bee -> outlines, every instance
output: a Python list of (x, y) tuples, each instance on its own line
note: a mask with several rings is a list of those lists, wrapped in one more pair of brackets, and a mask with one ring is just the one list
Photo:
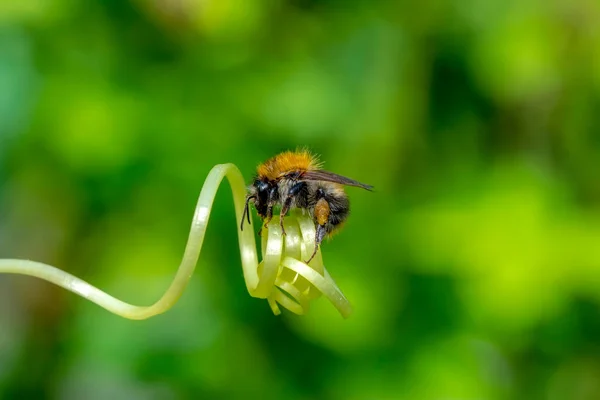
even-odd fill
[(315, 223), (316, 234), (314, 251), (307, 263), (313, 259), (323, 239), (340, 229), (349, 214), (350, 208), (348, 197), (344, 190), (344, 186), (355, 186), (371, 191), (373, 187), (334, 173), (322, 170), (318, 158), (305, 150), (284, 152), (269, 159), (257, 167), (257, 174), (252, 183), (248, 188), (240, 229), (243, 230), (245, 217), (250, 225), (249, 203), (252, 202), (266, 227), (272, 218), (274, 206), (280, 206), (280, 224), (282, 232), (285, 236), (284, 218), (291, 208), (296, 208), (307, 210)]

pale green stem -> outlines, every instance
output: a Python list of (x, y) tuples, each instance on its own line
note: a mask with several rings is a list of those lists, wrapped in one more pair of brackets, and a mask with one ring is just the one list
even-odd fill
[(182, 261), (176, 274), (170, 286), (161, 298), (151, 306), (136, 306), (122, 301), (106, 293), (84, 281), (66, 272), (52, 266), (34, 261), (14, 259), (0, 259), (0, 273), (10, 273), (27, 275), (37, 277), (53, 283), (77, 294), (120, 316), (131, 319), (146, 319), (166, 311), (174, 305), (185, 289), (195, 269), (202, 245), (216, 192), (223, 178), (227, 177), (230, 184), (233, 196), (238, 229), (239, 243), (244, 277), (248, 290), (251, 294), (257, 286), (259, 281), (257, 273), (258, 260), (254, 233), (251, 227), (242, 231), (238, 228), (241, 222), (246, 190), (244, 180), (238, 168), (233, 164), (222, 164), (214, 167), (206, 179), (198, 200)]

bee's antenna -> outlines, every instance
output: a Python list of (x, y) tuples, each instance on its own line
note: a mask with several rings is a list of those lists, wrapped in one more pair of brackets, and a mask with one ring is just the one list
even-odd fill
[(249, 225), (251, 224), (249, 213), (249, 201), (252, 199), (256, 200), (256, 196), (248, 196), (246, 199), (245, 205), (241, 220), (240, 228), (243, 232), (244, 218), (245, 217), (246, 217)]

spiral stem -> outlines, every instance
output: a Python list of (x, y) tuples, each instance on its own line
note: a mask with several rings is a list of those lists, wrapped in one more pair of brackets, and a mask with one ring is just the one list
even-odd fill
[[(276, 302), (298, 314), (307, 312), (308, 300), (318, 297), (314, 290), (325, 294), (345, 318), (352, 312), (350, 306), (322, 265), (320, 251), (310, 266), (298, 260), (298, 256), (305, 257), (314, 246), (314, 227), (307, 217), (288, 217), (289, 233), (296, 232), (302, 236), (289, 234), (283, 241), (277, 218), (263, 232), (263, 248), (264, 260), (259, 266), (253, 229), (239, 230), (243, 212), (246, 191), (243, 176), (234, 164), (221, 164), (213, 167), (206, 179), (199, 196), (182, 260), (175, 276), (169, 287), (160, 299), (150, 306), (137, 306), (122, 301), (108, 294), (75, 276), (50, 265), (28, 260), (12, 259), (0, 259), (0, 272), (33, 276), (55, 284), (81, 296), (115, 314), (129, 319), (138, 320), (146, 319), (165, 312), (175, 304), (185, 289), (195, 269), (200, 253), (215, 196), (222, 180), (227, 176), (232, 192), (238, 229), (239, 246), (244, 277), (248, 291), (252, 297), (267, 298), (271, 307), (275, 313), (279, 313)], [(302, 290), (294, 288), (300, 275), (304, 278)], [(293, 283), (285, 279), (286, 271), (292, 271)], [(287, 288), (287, 296), (279, 290)]]

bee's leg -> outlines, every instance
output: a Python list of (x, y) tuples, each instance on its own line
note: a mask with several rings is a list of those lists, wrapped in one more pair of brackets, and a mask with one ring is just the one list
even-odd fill
[(309, 259), (306, 263), (308, 264), (314, 257), (319, 247), (327, 232), (325, 228), (330, 216), (331, 212), (329, 204), (323, 197), (317, 201), (314, 211), (314, 216), (316, 228), (315, 247), (313, 253)]
[(284, 226), (284, 219), (290, 208), (291, 204), (293, 198), (291, 196), (286, 198), (281, 209), (280, 216), (280, 225), (282, 233), (282, 235), (286, 235), (285, 229)]
[(306, 264), (310, 263), (316, 254), (318, 250), (320, 245), (324, 238), (326, 234), (326, 230), (324, 225), (319, 225), (317, 224), (316, 228), (315, 245), (314, 250), (311, 256), (306, 262)]
[(306, 189), (306, 182), (296, 182), (290, 189), (287, 196), (283, 202), (280, 214), (280, 224), (283, 236), (286, 234), (284, 226), (284, 217), (288, 212), (291, 206), (292, 202), (295, 197), (299, 197), (300, 192)]
[(267, 228), (268, 223), (271, 221), (273, 214), (273, 208), (277, 201), (278, 192), (277, 191), (277, 187), (275, 186), (269, 190), (268, 197), (267, 207), (266, 211), (265, 216), (263, 227)]
[(267, 228), (267, 226), (271, 220), (273, 215), (273, 205), (268, 205), (266, 212), (266, 215), (263, 221), (263, 227), (266, 228)]
[(268, 206), (267, 208), (266, 215), (263, 219), (263, 224), (262, 222), (261, 227), (259, 230), (258, 234), (260, 237), (263, 229), (263, 228), (267, 229), (267, 225), (268, 225), (272, 218), (272, 206)]

